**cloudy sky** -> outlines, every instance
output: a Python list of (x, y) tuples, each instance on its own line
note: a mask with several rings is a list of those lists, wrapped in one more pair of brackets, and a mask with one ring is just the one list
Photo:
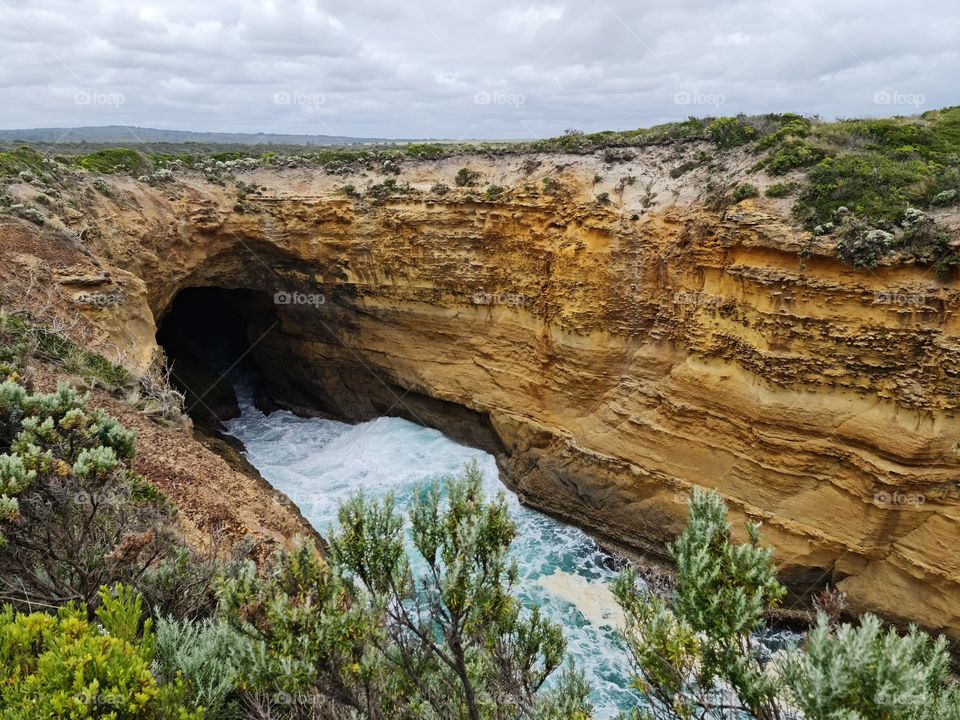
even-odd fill
[(570, 127), (587, 130), (634, 128), (690, 116), (791, 110), (826, 117), (907, 114), (960, 102), (960, 8), (955, 0), (561, 0), (485, 0), (156, 0), (0, 0), (0, 128), (121, 124), (210, 131), (310, 133), (386, 137), (516, 138), (555, 135)]

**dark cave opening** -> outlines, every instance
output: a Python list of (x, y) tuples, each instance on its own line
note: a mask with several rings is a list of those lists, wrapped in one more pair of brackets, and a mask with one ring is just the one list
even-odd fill
[(186, 288), (179, 292), (158, 324), (157, 342), (164, 349), (173, 384), (184, 394), (186, 410), (196, 424), (218, 428), (221, 421), (239, 416), (240, 410), (234, 385), (238, 382), (253, 386), (255, 394), (262, 383), (262, 374), (251, 351), (258, 318), (268, 311), (268, 299), (257, 291), (208, 287)]

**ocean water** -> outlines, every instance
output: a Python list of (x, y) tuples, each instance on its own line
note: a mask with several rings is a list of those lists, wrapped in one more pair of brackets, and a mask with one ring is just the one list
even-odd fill
[(583, 532), (521, 505), (500, 483), (494, 458), (485, 452), (458, 444), (437, 431), (397, 418), (384, 417), (354, 426), (326, 419), (304, 419), (283, 410), (266, 416), (251, 404), (248, 392), (239, 391), (242, 416), (227, 423), (229, 432), (246, 444), (248, 459), (272, 485), (287, 494), (322, 534), (336, 523), (338, 504), (361, 487), (368, 495), (377, 496), (394, 491), (399, 508), (406, 508), (417, 484), (457, 474), (473, 459), (483, 471), (487, 493), (506, 492), (509, 508), (518, 526), (518, 535), (510, 550), (520, 569), (519, 597), (527, 606), (539, 606), (544, 614), (563, 626), (569, 654), (585, 672), (594, 690), (595, 718), (613, 718), (619, 710), (635, 706), (639, 699), (627, 688), (628, 668), (615, 631), (621, 613), (607, 586), (616, 576), (611, 559)]

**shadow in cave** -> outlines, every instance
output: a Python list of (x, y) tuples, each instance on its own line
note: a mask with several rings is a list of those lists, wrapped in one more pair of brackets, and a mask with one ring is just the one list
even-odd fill
[(254, 392), (260, 386), (262, 375), (251, 352), (251, 333), (256, 315), (263, 312), (264, 304), (256, 291), (206, 287), (185, 289), (176, 296), (168, 311), (161, 319), (156, 337), (159, 345), (164, 348), (173, 383), (185, 396), (185, 406), (190, 416), (199, 426), (220, 430), (222, 421), (240, 416), (240, 410), (234, 385), (239, 382), (253, 386)]

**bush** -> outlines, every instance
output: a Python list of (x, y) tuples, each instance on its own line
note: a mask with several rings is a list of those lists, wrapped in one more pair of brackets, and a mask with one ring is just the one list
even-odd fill
[(825, 151), (814, 147), (801, 140), (787, 140), (776, 149), (761, 163), (771, 174), (778, 175), (785, 174), (793, 170), (814, 165), (824, 159)]
[(224, 616), (256, 643), (244, 672), (251, 689), (272, 693), (281, 691), (310, 704), (371, 719), (445, 720), (449, 718), (487, 719), (520, 717), (587, 718), (587, 686), (575, 672), (564, 673), (551, 691), (542, 691), (545, 680), (560, 666), (565, 647), (559, 628), (534, 610), (526, 613), (512, 594), (517, 572), (505, 556), (516, 531), (502, 496), (491, 502), (484, 501), (480, 471), (472, 464), (461, 478), (449, 481), (444, 490), (437, 483), (419, 491), (411, 512), (413, 543), (419, 555), (415, 563), (406, 551), (404, 521), (395, 510), (392, 496), (375, 503), (358, 494), (340, 508), (340, 529), (331, 536), (329, 562), (324, 562), (309, 543), (279, 555), (274, 572), (262, 580), (252, 567), (222, 586)]
[(459, 170), (455, 178), (455, 184), (459, 187), (473, 187), (478, 179), (480, 178), (480, 173), (465, 167)]
[(808, 174), (808, 184), (799, 199), (796, 212), (809, 227), (831, 220), (834, 213), (841, 206), (847, 207), (866, 221), (872, 223), (894, 223), (909, 205), (923, 204), (932, 183), (931, 170), (924, 161), (898, 162), (876, 152), (823, 159)]
[(710, 139), (722, 149), (728, 149), (743, 145), (755, 139), (757, 134), (755, 128), (742, 117), (723, 117), (715, 120), (707, 126), (706, 131)]
[(768, 197), (777, 198), (788, 196), (797, 190), (798, 184), (794, 182), (782, 182), (772, 184), (766, 189), (764, 194)]
[(755, 185), (748, 183), (741, 183), (736, 186), (731, 196), (733, 203), (739, 202), (745, 199), (757, 197), (759, 196), (759, 190)]
[(31, 718), (110, 718), (114, 720), (199, 720), (202, 712), (189, 710), (183, 703), (182, 690), (176, 679), (166, 685), (160, 685), (150, 671), (155, 647), (149, 619), (141, 626), (142, 607), (140, 598), (127, 588), (120, 586), (113, 592), (101, 589), (97, 624), (88, 620), (88, 608), (72, 603), (64, 606), (54, 615), (44, 613), (18, 614), (7, 604), (0, 613), (0, 718), (12, 720)]
[(150, 161), (138, 152), (130, 149), (121, 147), (100, 150), (80, 157), (76, 161), (79, 166), (88, 171), (104, 174), (123, 172), (135, 175), (148, 174), (151, 169)]
[(792, 699), (805, 718), (882, 718), (886, 720), (911, 720), (921, 718), (955, 718), (960, 706), (960, 694), (956, 688), (946, 685), (950, 659), (945, 638), (934, 641), (914, 627), (902, 638), (891, 627), (884, 631), (879, 620), (868, 613), (861, 620), (858, 628), (845, 623), (834, 629), (825, 615), (820, 615), (817, 626), (808, 634), (806, 652), (793, 656), (785, 669), (785, 677)]
[(64, 386), (51, 394), (32, 394), (13, 381), (0, 384), (0, 555), (0, 597), (21, 606), (59, 606), (75, 600), (95, 607), (100, 586), (121, 582), (136, 583), (162, 558), (173, 548), (172, 509), (160, 493), (128, 468), (134, 452), (134, 435), (104, 413), (86, 409), (85, 400)]
[(484, 194), (484, 199), (488, 201), (494, 201), (502, 195), (504, 189), (502, 187), (495, 185), (489, 185)]
[(192, 622), (184, 622), (162, 617), (157, 623), (154, 673), (160, 682), (173, 684), (182, 679), (185, 700), (194, 706), (203, 707), (205, 720), (215, 720), (219, 718), (239, 718), (243, 716), (241, 702), (237, 689), (243, 682), (240, 676), (241, 658), (250, 646), (249, 640), (240, 634), (224, 621), (210, 618)]
[(756, 638), (767, 630), (763, 619), (785, 594), (776, 579), (772, 551), (760, 546), (757, 525), (747, 524), (748, 543), (733, 545), (725, 507), (718, 494), (695, 489), (690, 503), (689, 524), (670, 549), (677, 571), (676, 591), (667, 599), (637, 587), (636, 574), (627, 569), (615, 583), (614, 592), (625, 613), (624, 640), (638, 674), (632, 684), (649, 699), (649, 705), (625, 715), (628, 719), (725, 720), (732, 717), (757, 720), (802, 717), (812, 720), (946, 720), (960, 713), (960, 692), (946, 679), (949, 662), (945, 639), (934, 641), (914, 628), (903, 638), (890, 628), (882, 633), (877, 618), (865, 615), (859, 628), (844, 625), (834, 629), (828, 616), (821, 612), (803, 647), (792, 647), (771, 655)]

